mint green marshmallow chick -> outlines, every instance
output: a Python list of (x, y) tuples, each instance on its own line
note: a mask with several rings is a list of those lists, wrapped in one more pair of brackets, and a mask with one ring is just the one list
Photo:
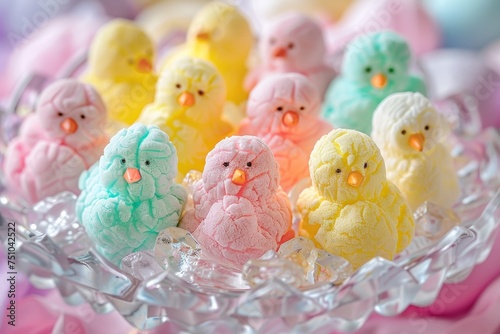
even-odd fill
[(382, 100), (393, 93), (406, 91), (419, 92), (425, 95), (426, 91), (424, 80), (409, 73), (411, 54), (409, 46), (402, 37), (392, 31), (383, 31), (359, 36), (348, 45), (343, 60), (341, 75), (331, 83), (326, 94), (323, 109), (323, 115), (335, 128), (345, 128), (354, 129), (364, 133), (370, 135), (372, 126), (372, 116), (375, 109)]
[(183, 187), (173, 182), (177, 174), (178, 159), (176, 149), (169, 139), (168, 135), (155, 126), (146, 126), (138, 123), (130, 127), (119, 131), (105, 148), (103, 156), (90, 170), (81, 175), (79, 185), (82, 192), (78, 199), (76, 208), (77, 214), (90, 238), (95, 242), (98, 251), (116, 265), (120, 264), (123, 257), (130, 253), (153, 248), (159, 232), (168, 227), (177, 225), (184, 205), (188, 196)]

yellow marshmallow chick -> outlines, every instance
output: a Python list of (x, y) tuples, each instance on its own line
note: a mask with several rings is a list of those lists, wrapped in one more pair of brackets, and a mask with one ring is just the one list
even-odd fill
[(388, 179), (395, 183), (404, 195), (414, 210), (427, 200), (444, 208), (451, 208), (460, 194), (457, 177), (453, 167), (451, 155), (444, 143), (449, 130), (444, 120), (437, 112), (428, 99), (419, 93), (404, 92), (390, 95), (380, 103), (373, 116), (373, 124), (372, 137), (379, 147), (386, 162)]
[(182, 180), (186, 173), (192, 170), (203, 171), (206, 156), (215, 146), (219, 141), (223, 139), (233, 130), (230, 124), (221, 119), (226, 95), (226, 86), (219, 72), (211, 63), (197, 58), (185, 57), (177, 60), (162, 72), (157, 85), (155, 101), (144, 109), (138, 121), (150, 125), (156, 125), (166, 132), (177, 149), (179, 162), (178, 167), (179, 171), (178, 180)]
[(247, 94), (244, 89), (243, 84), (247, 71), (246, 63), (253, 45), (253, 36), (249, 23), (236, 7), (222, 2), (215, 1), (207, 4), (196, 14), (188, 30), (186, 45), (167, 60), (166, 66), (170, 66), (169, 62), (181, 56), (190, 56), (206, 60), (214, 64), (222, 75), (227, 87), (227, 100), (238, 105), (247, 99)]
[(411, 209), (399, 191), (386, 177), (385, 164), (379, 150), (371, 138), (356, 130), (336, 129), (321, 138), (316, 144), (311, 154), (309, 163), (312, 186), (306, 189), (300, 194), (297, 205), (302, 217), (298, 234), (313, 240), (317, 246), (331, 253), (345, 258), (357, 269), (375, 256), (379, 256), (392, 260), (396, 254), (408, 246), (414, 234), (414, 222)]
[(82, 80), (93, 85), (102, 97), (107, 107), (109, 117), (113, 120), (129, 125), (134, 123), (145, 106), (153, 101), (157, 76), (153, 73), (154, 55), (154, 49), (151, 40), (140, 28), (130, 21), (122, 19), (115, 19), (103, 26), (96, 35), (90, 48), (88, 62), (88, 70)]

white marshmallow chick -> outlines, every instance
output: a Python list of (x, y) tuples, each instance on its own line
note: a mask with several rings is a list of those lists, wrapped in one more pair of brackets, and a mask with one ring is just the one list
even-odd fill
[(387, 173), (387, 178), (397, 186), (406, 198), (413, 211), (426, 201), (428, 201), (445, 208), (451, 208), (460, 194), (457, 177), (449, 150), (444, 144), (449, 131), (447, 124), (428, 99), (419, 93), (405, 92), (390, 95), (380, 103), (373, 115), (373, 128), (371, 136), (379, 148), (386, 163)]

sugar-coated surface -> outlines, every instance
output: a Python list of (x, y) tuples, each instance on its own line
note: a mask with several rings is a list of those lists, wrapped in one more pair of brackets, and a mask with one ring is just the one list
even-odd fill
[(183, 57), (173, 62), (169, 67), (164, 69), (158, 82), (155, 101), (144, 109), (139, 119), (141, 123), (156, 125), (166, 132), (177, 149), (179, 160), (179, 179), (183, 178), (190, 170), (202, 171), (205, 163), (205, 159), (210, 150), (232, 130), (232, 126), (221, 119), (226, 96), (226, 87), (221, 75), (213, 65), (206, 61), (190, 57)]
[[(290, 237), (291, 223), (291, 206), (287, 195), (279, 185), (280, 180), (278, 166), (269, 148), (259, 138), (251, 136), (233, 136), (222, 141), (209, 153), (202, 178), (195, 186), (194, 197), (194, 209), (186, 212), (182, 219), (180, 227), (190, 230), (202, 246), (204, 252), (218, 261), (240, 266), (250, 259), (259, 257), (269, 250), (276, 250), (281, 242)], [(244, 174), (238, 178), (234, 176)]]
[(414, 234), (414, 222), (410, 208), (398, 189), (386, 179), (385, 166), (379, 150), (370, 137), (354, 130), (337, 129), (322, 137), (315, 146), (309, 164), (313, 186), (303, 191), (299, 197), (298, 205), (302, 218), (299, 234), (312, 239), (316, 245), (335, 255), (342, 256), (357, 268), (376, 256), (380, 256), (391, 259), (409, 244)]
[(406, 41), (396, 33), (387, 31), (358, 36), (348, 46), (344, 57), (341, 74), (331, 84), (326, 94), (323, 109), (323, 116), (336, 127), (355, 129), (367, 134), (371, 133), (372, 117), (373, 113), (378, 104), (386, 97), (394, 92), (413, 91), (426, 94), (425, 84), (422, 79), (409, 73), (410, 60), (411, 56), (409, 47)]
[(388, 179), (395, 183), (404, 195), (414, 210), (426, 200), (446, 208), (450, 208), (458, 197), (460, 192), (456, 173), (454, 169), (451, 154), (445, 143), (449, 130), (446, 123), (437, 112), (428, 99), (418, 93), (407, 92), (394, 94), (386, 98), (374, 112), (372, 137), (379, 147), (386, 163)]
[(77, 204), (77, 213), (88, 234), (96, 244), (98, 250), (115, 264), (119, 264), (123, 257), (132, 252), (153, 248), (158, 233), (166, 227), (177, 225), (187, 197), (186, 191), (172, 180), (177, 175), (177, 156), (175, 148), (166, 134), (156, 127), (136, 124), (127, 129), (120, 130), (111, 140), (99, 162), (80, 177), (81, 194)]
[(243, 84), (247, 69), (247, 61), (253, 45), (253, 35), (249, 24), (245, 17), (241, 14), (238, 8), (220, 1), (211, 1), (201, 8), (192, 21), (188, 31), (186, 44), (170, 56), (163, 67), (168, 66), (170, 62), (180, 57), (189, 56), (206, 60), (214, 64), (223, 77), (227, 87), (227, 100), (237, 104), (244, 102), (247, 97)]
[(151, 41), (141, 28), (132, 22), (124, 19), (114, 19), (99, 29), (93, 41), (89, 51), (88, 70), (83, 79), (93, 85), (101, 95), (108, 109), (110, 118), (128, 125), (133, 124), (137, 119), (144, 106), (153, 102), (157, 77), (152, 72), (154, 62), (155, 50)]
[(36, 111), (27, 117), (21, 127), (19, 136), (10, 143), (5, 156), (4, 170), (8, 187), (18, 192), (29, 202), (35, 202), (63, 191), (70, 191), (79, 194), (78, 179), (81, 173), (97, 161), (109, 139), (105, 133), (106, 109), (100, 97), (94, 89), (90, 86), (71, 79), (65, 79), (57, 81), (45, 89), (41, 95)]
[(272, 151), (280, 167), (281, 184), (284, 190), (288, 191), (299, 181), (309, 176), (308, 160), (311, 152), (317, 140), (323, 135), (332, 130), (332, 126), (320, 118), (320, 111), (321, 99), (317, 90), (310, 80), (302, 75), (294, 73), (274, 74), (264, 79), (252, 90), (247, 107), (247, 117), (242, 123), (238, 133), (245, 135), (255, 135), (263, 139)]

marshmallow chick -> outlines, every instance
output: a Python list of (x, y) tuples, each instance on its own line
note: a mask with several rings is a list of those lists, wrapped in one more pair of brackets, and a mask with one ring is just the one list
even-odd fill
[(88, 72), (84, 75), (83, 80), (93, 85), (101, 95), (108, 109), (110, 119), (129, 125), (134, 123), (145, 106), (153, 101), (155, 92), (156, 76), (153, 72), (154, 56), (155, 51), (152, 42), (139, 26), (130, 21), (122, 19), (115, 19), (100, 28), (95, 37), (90, 48), (88, 60)]
[(174, 183), (173, 179), (177, 173), (177, 157), (176, 150), (166, 134), (155, 126), (146, 126), (138, 123), (132, 126), (121, 130), (111, 139), (99, 161), (87, 172), (83, 173), (80, 179), (80, 187), (82, 192), (77, 201), (76, 212), (87, 233), (95, 243), (98, 251), (115, 264), (119, 265), (123, 257), (130, 253), (153, 248), (158, 233), (165, 228), (177, 225), (184, 205), (188, 196), (183, 187)]
[(78, 179), (81, 173), (99, 159), (108, 140), (105, 130), (107, 115), (105, 106), (99, 95), (91, 86), (72, 79), (62, 79), (53, 83), (42, 92), (35, 112), (27, 117), (21, 126), (19, 136), (10, 142), (5, 155), (4, 168), (5, 177), (8, 188), (18, 192), (28, 202), (33, 203), (63, 191), (70, 191), (78, 195)]
[(249, 23), (236, 7), (220, 1), (210, 1), (195, 16), (188, 30), (186, 44), (169, 58), (162, 68), (169, 66), (170, 62), (180, 57), (190, 56), (206, 60), (214, 64), (223, 77), (227, 87), (227, 100), (238, 105), (246, 100), (247, 94), (243, 86), (247, 68), (246, 63), (253, 45), (253, 35)]
[(318, 139), (332, 130), (332, 126), (320, 118), (321, 99), (316, 88), (309, 79), (300, 74), (292, 73), (271, 75), (262, 80), (251, 92), (247, 106), (247, 118), (242, 122), (239, 133), (243, 135), (255, 135), (263, 139), (272, 151), (280, 167), (281, 185), (285, 191), (289, 191), (297, 182), (309, 176), (308, 160), (313, 147)]
[(178, 150), (179, 164), (179, 180), (191, 170), (203, 170), (206, 155), (214, 148), (216, 144), (232, 131), (232, 125), (222, 120), (222, 116), (226, 94), (226, 87), (221, 75), (213, 65), (206, 61), (189, 57), (185, 57), (173, 62), (170, 67), (162, 72), (158, 83), (155, 101), (145, 108), (139, 119), (141, 123), (156, 125), (166, 132)]
[(194, 208), (186, 212), (179, 226), (191, 232), (200, 243), (205, 254), (217, 261), (239, 267), (250, 259), (260, 258), (267, 250), (276, 250), (280, 244), (294, 237), (294, 233), (291, 227), (292, 215), (290, 202), (286, 194), (279, 185), (280, 179), (278, 166), (271, 151), (263, 141), (253, 136), (234, 136), (223, 140), (208, 154), (205, 168), (201, 178), (194, 186), (193, 200)]
[(372, 118), (374, 110), (383, 99), (389, 95), (398, 92), (411, 91), (426, 94), (425, 84), (422, 79), (409, 73), (410, 59), (410, 49), (406, 41), (396, 33), (388, 31), (383, 31), (357, 37), (349, 44), (343, 60), (341, 75), (332, 82), (326, 94), (323, 109), (323, 116), (336, 127), (348, 128), (357, 130), (367, 134), (371, 134)]
[(289, 72), (300, 73), (308, 77), (319, 91), (321, 97), (323, 97), (328, 86), (335, 75), (335, 71), (325, 63), (326, 49), (321, 27), (315, 21), (304, 14), (294, 13), (288, 13), (278, 17), (264, 30), (260, 45), (260, 54), (262, 59), (263, 65), (252, 72), (248, 75), (245, 81), (245, 89), (250, 90), (264, 77), (270, 74), (277, 73), (285, 73)]
[(379, 256), (392, 260), (396, 254), (408, 246), (414, 234), (414, 222), (411, 209), (397, 187), (386, 179), (385, 165), (379, 150), (371, 138), (364, 134), (354, 130), (336, 129), (321, 138), (314, 147), (309, 163), (312, 182), (312, 186), (304, 190), (299, 196), (297, 205), (302, 217), (299, 234), (313, 240), (317, 246), (333, 254), (345, 257), (356, 269), (374, 257)]
[(377, 143), (386, 162), (388, 179), (395, 183), (404, 195), (414, 210), (424, 202), (428, 201), (446, 208), (451, 208), (460, 194), (457, 176), (454, 169), (450, 152), (443, 143), (446, 139), (447, 125), (426, 97), (418, 93), (405, 92), (394, 94), (388, 97), (379, 105), (374, 114), (372, 138)]

